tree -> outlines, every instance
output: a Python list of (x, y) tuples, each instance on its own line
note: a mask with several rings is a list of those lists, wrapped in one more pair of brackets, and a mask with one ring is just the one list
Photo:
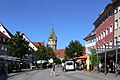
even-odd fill
[[(91, 48), (91, 51), (92, 55), (91, 53), (92, 59), (92, 66), (97, 66), (97, 54), (95, 54), (96, 50), (94, 47), (92, 50)], [(98, 65), (100, 62), (101, 58), (98, 54)]]
[(54, 53), (52, 48), (43, 46), (39, 43), (39, 47), (37, 51), (35, 52), (36, 60), (36, 61), (41, 60), (47, 60), (51, 58), (56, 59), (56, 57)]
[(72, 58), (78, 56), (82, 56), (83, 54), (83, 49), (84, 49), (82, 45), (79, 41), (75, 40), (75, 41), (72, 40), (69, 44), (67, 48), (66, 46), (66, 50), (65, 53), (67, 57), (68, 55), (68, 58)]
[(12, 56), (17, 57), (21, 59), (25, 57), (26, 54), (30, 54), (31, 53), (29, 49), (29, 44), (28, 46), (29, 42), (24, 39), (23, 36), (24, 34), (20, 32), (15, 32), (17, 33), (13, 36), (11, 38), (8, 44), (8, 48), (7, 52), (9, 56)]
[(41, 60), (50, 60), (48, 59), (53, 58), (54, 62), (58, 64), (62, 63), (61, 62), (61, 60), (57, 58), (55, 54), (54, 53), (53, 49), (50, 47), (46, 46), (46, 47), (41, 45), (39, 42), (39, 47), (37, 51), (35, 52), (36, 60), (36, 61)]
[(59, 58), (55, 58), (54, 61), (55, 63), (60, 64), (61, 64), (61, 60)]

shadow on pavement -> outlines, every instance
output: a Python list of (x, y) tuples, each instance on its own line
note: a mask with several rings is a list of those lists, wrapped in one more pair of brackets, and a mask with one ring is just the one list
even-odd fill
[(0, 73), (0, 80), (7, 80), (7, 75), (3, 73)]
[(60, 76), (60, 74), (56, 74), (56, 76)]

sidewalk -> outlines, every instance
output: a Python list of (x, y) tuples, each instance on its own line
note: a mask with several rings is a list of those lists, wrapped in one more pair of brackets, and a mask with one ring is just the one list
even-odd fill
[(10, 73), (6, 76), (8, 77), (11, 77), (22, 73), (28, 71), (32, 70), (30, 69), (21, 69), (21, 71), (20, 72), (16, 72)]
[(82, 71), (76, 71), (79, 73), (83, 75), (87, 75), (88, 76), (97, 78), (103, 80), (120, 80), (120, 76), (119, 74), (116, 78), (115, 76), (116, 75), (112, 73), (108, 73), (106, 76), (105, 74), (101, 72), (97, 73), (97, 71), (92, 72)]
[(9, 77), (11, 77), (22, 73), (27, 71), (31, 71), (31, 69), (23, 69), (19, 72), (8, 73), (7, 75), (3, 74), (0, 74), (0, 80), (5, 80)]

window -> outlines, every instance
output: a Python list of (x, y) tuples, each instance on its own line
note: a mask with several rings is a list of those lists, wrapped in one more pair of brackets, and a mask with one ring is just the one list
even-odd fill
[(101, 33), (101, 40), (103, 37), (103, 33)]
[(100, 39), (100, 34), (99, 36), (99, 41)]
[(113, 29), (112, 25), (110, 25), (110, 33), (111, 33)]
[(106, 35), (108, 35), (108, 27), (106, 30)]
[(3, 47), (2, 45), (1, 50), (4, 50), (4, 46)]
[(119, 34), (118, 41), (120, 41), (120, 36)]
[(1, 38), (0, 36), (0, 40), (1, 42)]
[(118, 11), (120, 11), (120, 5), (118, 8)]
[(114, 42), (115, 40), (114, 44), (116, 45), (117, 37), (115, 37)]
[(103, 52), (105, 49), (105, 43), (103, 46)]
[(118, 20), (119, 19), (115, 20), (115, 30), (118, 29)]
[[(120, 41), (120, 36), (119, 34), (118, 41)], [(117, 44), (120, 45), (120, 43)], [(120, 46), (119, 45), (119, 47), (120, 47)]]
[(106, 49), (110, 48), (109, 47), (108, 42), (106, 42)]
[(101, 51), (103, 51), (103, 46), (101, 44)]
[(96, 38), (97, 42), (98, 40), (98, 35)]
[(115, 14), (118, 13), (118, 7), (116, 7), (115, 10)]
[(103, 37), (105, 37), (105, 30), (103, 33)]
[(100, 51), (102, 51), (102, 46), (101, 44)]
[(112, 48), (112, 39), (109, 44), (109, 48)]
[(3, 42), (6, 42), (6, 40), (7, 39), (3, 38)]

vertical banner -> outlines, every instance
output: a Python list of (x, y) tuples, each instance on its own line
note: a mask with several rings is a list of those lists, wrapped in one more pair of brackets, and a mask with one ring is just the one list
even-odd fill
[(87, 55), (87, 60), (86, 61), (87, 67), (87, 71), (90, 71), (90, 57), (91, 56)]

